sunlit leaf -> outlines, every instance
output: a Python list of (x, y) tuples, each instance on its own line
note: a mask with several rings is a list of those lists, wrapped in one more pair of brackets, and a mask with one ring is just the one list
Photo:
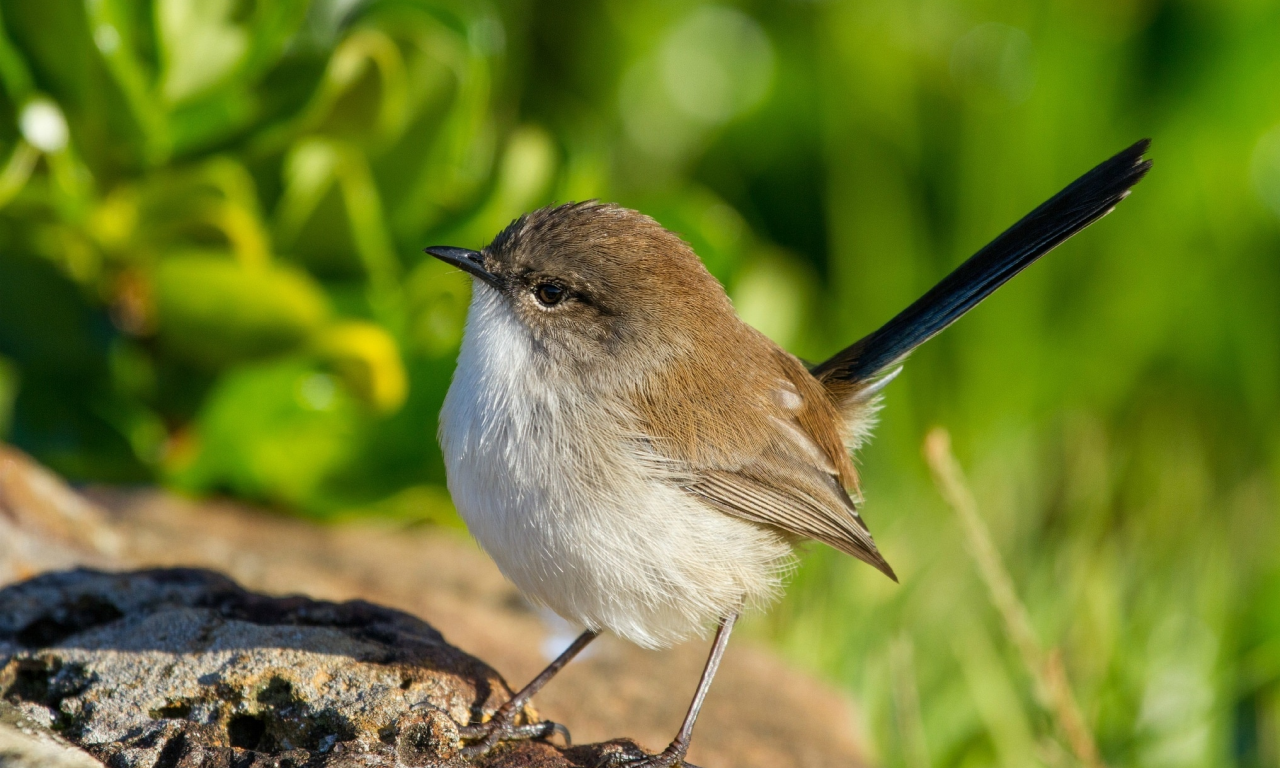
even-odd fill
[(248, 50), (248, 32), (231, 20), (236, 4), (233, 0), (156, 0), (156, 25), (164, 54), (164, 66), (159, 89), (168, 103), (178, 103), (218, 83), (239, 65)]
[(384, 329), (372, 323), (348, 321), (329, 326), (320, 331), (312, 343), (311, 349), (339, 375), (353, 393), (379, 412), (386, 413), (395, 411), (403, 404), (407, 395), (407, 382), (406, 375), (397, 345)]

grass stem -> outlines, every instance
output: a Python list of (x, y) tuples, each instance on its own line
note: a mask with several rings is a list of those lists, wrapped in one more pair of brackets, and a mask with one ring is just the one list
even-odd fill
[(976, 500), (952, 451), (949, 433), (945, 429), (935, 428), (925, 437), (924, 452), (940, 494), (958, 515), (968, 548), (992, 601), (1002, 618), (1007, 636), (1017, 650), (1023, 664), (1034, 683), (1036, 696), (1055, 722), (1063, 738), (1078, 761), (1089, 768), (1105, 768), (1092, 735), (1071, 689), (1059, 648), (1053, 648), (1046, 652), (1033, 629), (1028, 612), (1018, 596), (1011, 577), (992, 539), (989, 529), (978, 511)]

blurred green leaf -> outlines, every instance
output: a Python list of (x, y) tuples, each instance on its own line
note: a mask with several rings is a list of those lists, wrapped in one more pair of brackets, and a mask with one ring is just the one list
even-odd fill
[(12, 410), (20, 385), (20, 380), (17, 367), (11, 362), (0, 356), (0, 440), (8, 438), (13, 415)]
[(379, 326), (373, 323), (348, 321), (327, 326), (318, 333), (311, 346), (312, 351), (336, 371), (351, 392), (379, 412), (384, 413), (394, 412), (402, 406), (407, 396), (407, 378), (396, 342)]
[(349, 457), (360, 416), (358, 406), (337, 378), (318, 370), (305, 360), (291, 359), (239, 368), (228, 373), (208, 396), (195, 422), (196, 431), (170, 453), (168, 479), (178, 487), (194, 492), (228, 491), (246, 497), (282, 504), (303, 505), (313, 501), (327, 478)]
[(277, 354), (299, 347), (319, 329), (330, 313), (322, 290), (306, 273), (291, 268), (268, 266), (246, 266), (223, 254), (192, 254), (168, 256), (156, 268), (154, 278), (155, 309), (160, 338), (167, 348), (193, 362), (220, 367), (236, 361)]
[(450, 236), (455, 242), (473, 247), (481, 246), (515, 218), (539, 204), (549, 192), (558, 161), (556, 149), (550, 136), (542, 129), (535, 126), (523, 126), (512, 133), (505, 147), (495, 180), (495, 188), (485, 203), (469, 220)]
[(160, 92), (169, 104), (180, 103), (213, 86), (233, 72), (246, 56), (249, 36), (247, 31), (230, 19), (236, 9), (233, 0), (156, 0), (157, 27), (163, 64)]
[(22, 104), (29, 98), (33, 87), (31, 75), (26, 63), (21, 54), (14, 46), (5, 29), (2, 16), (0, 16), (0, 80), (3, 84), (7, 97), (12, 104)]
[(415, 350), (430, 357), (443, 357), (456, 350), (461, 341), (470, 299), (470, 277), (459, 273), (456, 269), (435, 259), (425, 259), (405, 279), (405, 288), (411, 314), (407, 336)]
[(109, 334), (104, 327), (104, 318), (90, 307), (84, 295), (50, 263), (39, 258), (11, 253), (0, 259), (0, 352), (24, 368), (65, 375), (93, 368)]

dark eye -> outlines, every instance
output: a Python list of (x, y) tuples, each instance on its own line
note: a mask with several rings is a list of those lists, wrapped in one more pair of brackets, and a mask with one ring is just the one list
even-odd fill
[(564, 297), (565, 293), (565, 289), (557, 284), (548, 282), (537, 285), (534, 291), (536, 297), (541, 304), (548, 307), (558, 304)]

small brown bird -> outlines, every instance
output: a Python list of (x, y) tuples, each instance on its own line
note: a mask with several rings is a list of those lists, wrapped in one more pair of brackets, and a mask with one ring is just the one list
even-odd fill
[(778, 595), (796, 543), (814, 539), (862, 560), (896, 580), (857, 509), (858, 478), (849, 455), (869, 434), (881, 391), (910, 351), (945, 328), (1029, 264), (1113, 209), (1150, 168), (1144, 139), (1096, 167), (1008, 229), (883, 327), (811, 369), (737, 318), (725, 292), (686, 243), (645, 215), (614, 205), (589, 202), (545, 208), (517, 219), (481, 251), (435, 246), (425, 251), (473, 275), (474, 289), (456, 374), (441, 413), (440, 433), (453, 500), (475, 538), (527, 597), (587, 629), (559, 658), (485, 722), (463, 728), (469, 754), (481, 754), (503, 740), (547, 736), (564, 728), (549, 722), (517, 725), (525, 702), (605, 629), (646, 647), (664, 647), (718, 624), (714, 644), (686, 719), (674, 741), (658, 755), (616, 753), (611, 764), (670, 767), (684, 759), (696, 718), (740, 610), (767, 604)]

